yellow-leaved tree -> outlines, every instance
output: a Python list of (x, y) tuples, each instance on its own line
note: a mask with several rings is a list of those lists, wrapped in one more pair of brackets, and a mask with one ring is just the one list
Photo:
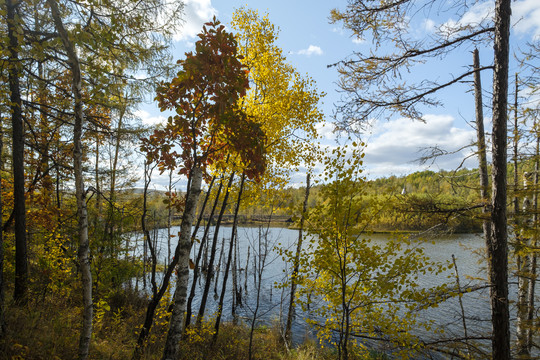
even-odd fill
[(386, 350), (407, 357), (423, 346), (413, 332), (422, 327), (428, 331), (432, 331), (430, 322), (420, 322), (416, 309), (429, 307), (436, 303), (431, 295), (448, 293), (445, 285), (425, 290), (418, 283), (418, 277), (424, 274), (441, 272), (446, 266), (431, 262), (424, 254), (420, 246), (406, 238), (384, 241), (371, 240), (365, 229), (375, 216), (381, 204), (368, 204), (363, 197), (367, 185), (362, 174), (363, 145), (352, 142), (352, 146), (339, 146), (324, 157), (324, 184), (321, 190), (326, 201), (315, 206), (308, 214), (306, 222), (310, 236), (306, 237), (307, 246), (301, 257), (298, 276), (299, 290), (297, 300), (308, 314), (308, 322), (315, 326), (322, 345), (327, 344), (336, 346), (339, 359), (356, 358), (370, 351), (363, 341), (384, 341)]
[(287, 61), (281, 48), (276, 45), (279, 31), (269, 20), (268, 15), (260, 16), (257, 11), (242, 7), (234, 12), (231, 25), (238, 42), (239, 52), (243, 57), (242, 62), (247, 67), (250, 87), (245, 97), (241, 100), (244, 111), (260, 125), (267, 137), (266, 146), (267, 168), (259, 188), (249, 194), (251, 200), (264, 193), (261, 189), (275, 188), (288, 184), (292, 171), (297, 171), (301, 166), (310, 167), (315, 161), (317, 156), (316, 145), (318, 138), (317, 127), (323, 120), (323, 115), (318, 106), (324, 93), (318, 91), (315, 83), (310, 77), (301, 75)]

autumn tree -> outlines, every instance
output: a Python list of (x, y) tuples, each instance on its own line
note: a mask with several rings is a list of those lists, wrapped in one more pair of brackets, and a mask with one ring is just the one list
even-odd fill
[[(402, 238), (382, 243), (371, 240), (366, 229), (376, 214), (380, 205), (372, 203), (368, 206), (362, 201), (367, 185), (362, 173), (362, 144), (352, 143), (350, 147), (346, 145), (335, 148), (324, 157), (324, 172), (321, 177), (326, 183), (321, 191), (327, 201), (317, 204), (307, 215), (306, 224), (310, 234), (305, 240), (308, 244), (302, 252), (298, 274), (292, 274), (297, 277), (299, 292), (297, 300), (310, 315), (308, 322), (315, 326), (322, 344), (330, 343), (336, 346), (339, 359), (350, 359), (370, 351), (359, 339), (388, 342), (383, 346), (392, 352), (411, 355), (422, 348), (421, 340), (413, 333), (420, 328), (430, 329), (431, 323), (419, 321), (416, 309), (431, 306), (430, 295), (443, 292), (446, 286), (430, 289), (422, 289), (416, 281), (419, 275), (442, 270), (444, 266), (432, 263), (423, 253), (421, 247), (406, 238)], [(290, 251), (289, 257), (296, 256)]]
[(191, 246), (191, 231), (204, 172), (209, 164), (223, 159), (227, 152), (238, 154), (239, 160), (246, 164), (246, 176), (256, 179), (261, 176), (265, 169), (264, 135), (259, 126), (248, 117), (237, 105), (238, 99), (245, 94), (248, 84), (245, 70), (239, 59), (236, 42), (233, 35), (225, 30), (224, 26), (215, 20), (205, 25), (195, 45), (195, 51), (186, 54), (186, 58), (179, 61), (180, 70), (170, 82), (163, 83), (157, 90), (157, 99), (162, 110), (174, 110), (177, 114), (170, 116), (164, 129), (155, 131), (144, 143), (143, 147), (150, 161), (158, 161), (161, 170), (176, 169), (178, 173), (188, 177), (188, 187), (178, 241), (174, 258), (177, 264), (177, 277), (173, 308), (163, 359), (176, 359), (183, 327), (189, 272), (189, 257)]
[(261, 183), (286, 184), (292, 172), (298, 170), (301, 166), (308, 167), (316, 161), (317, 152), (314, 144), (318, 139), (317, 127), (324, 119), (318, 105), (324, 94), (317, 89), (314, 80), (308, 76), (299, 74), (297, 70), (289, 64), (282, 50), (276, 45), (280, 31), (270, 20), (268, 14), (260, 16), (257, 11), (243, 7), (234, 12), (231, 24), (236, 36), (243, 63), (249, 71), (250, 88), (242, 102), (242, 106), (246, 113), (256, 121), (267, 135), (266, 150), (269, 161), (265, 177)]
[[(293, 171), (313, 163), (316, 155), (313, 144), (318, 138), (316, 126), (322, 119), (322, 114), (317, 108), (319, 100), (323, 95), (318, 92), (312, 79), (301, 75), (287, 63), (281, 49), (275, 43), (280, 32), (269, 20), (268, 15), (260, 16), (256, 11), (246, 8), (239, 8), (233, 15), (232, 25), (238, 45), (241, 61), (246, 67), (250, 87), (245, 96), (239, 102), (239, 106), (259, 125), (266, 135), (265, 149), (268, 166), (259, 184), (251, 181), (243, 175), (235, 186), (239, 194), (236, 201), (234, 223), (237, 219), (240, 208), (248, 206), (258, 199), (271, 193), (273, 188), (285, 185)], [(197, 320), (199, 324), (204, 316), (210, 283), (213, 279), (212, 265), (215, 259), (215, 251), (218, 239), (215, 235), (213, 241), (207, 244), (210, 251), (209, 270)], [(236, 173), (244, 173), (246, 163), (237, 161), (232, 155), (229, 160), (212, 166), (215, 175), (231, 176)], [(236, 246), (235, 234), (233, 230), (229, 244), (229, 250), (225, 263), (225, 278), (228, 279), (233, 255), (232, 249)], [(220, 296), (215, 329), (217, 334), (223, 310), (223, 296)], [(228, 193), (227, 186), (219, 215), (227, 209)], [(194, 294), (194, 285), (188, 302), (188, 315), (191, 315), (191, 305)], [(228, 282), (223, 282), (221, 294), (225, 293)], [(195, 274), (198, 274), (198, 255), (195, 261)], [(219, 227), (222, 216), (218, 215), (215, 227)], [(206, 235), (203, 235), (202, 242), (206, 243)], [(186, 318), (186, 325), (190, 324), (190, 318)], [(233, 288), (235, 274), (233, 268)], [(234, 303), (232, 307), (234, 313)]]
[(79, 359), (87, 359), (89, 354), (89, 349), (92, 330), (93, 305), (92, 298), (92, 276), (90, 266), (89, 239), (88, 238), (88, 222), (83, 174), (83, 153), (81, 140), (84, 118), (82, 94), (82, 85), (81, 68), (75, 46), (69, 38), (69, 36), (62, 21), (59, 9), (55, 0), (47, 0), (51, 10), (55, 25), (66, 51), (72, 75), (72, 88), (74, 100), (74, 113), (75, 115), (73, 140), (74, 144), (74, 151), (73, 156), (75, 180), (79, 237), (79, 245), (78, 254), (82, 277), (83, 297), (83, 324), (79, 344)]
[[(74, 172), (77, 203), (79, 250), (79, 262), (83, 280), (84, 317), (78, 356), (85, 359), (88, 355), (92, 325), (92, 289), (86, 196), (92, 187), (83, 185), (85, 154), (88, 149), (88, 133), (86, 123), (101, 125), (101, 132), (107, 132), (110, 110), (117, 102), (113, 95), (109, 99), (106, 90), (111, 90), (112, 84), (121, 86), (130, 81), (137, 82), (132, 75), (125, 70), (136, 71), (141, 63), (146, 70), (152, 68), (152, 62), (158, 58), (161, 65), (167, 51), (168, 40), (179, 21), (174, 17), (180, 7), (158, 0), (152, 0), (119, 4), (98, 2), (64, 2), (50, 1), (20, 2), (19, 6), (25, 5), (25, 11), (19, 11), (20, 28), (17, 32), (26, 55), (25, 62), (19, 62), (17, 66), (28, 78), (24, 105), (29, 116), (25, 118), (29, 136), (25, 142), (32, 145), (31, 160), (35, 153), (39, 154), (34, 179), (44, 178), (40, 196), (51, 189), (47, 175), (51, 170), (50, 161), (73, 152), (73, 166), (56, 160), (57, 180), (57, 207), (60, 208), (60, 182), (71, 177), (71, 168)], [(70, 143), (71, 135), (73, 143), (63, 147), (57, 146), (55, 156), (50, 156), (52, 143)], [(23, 161), (17, 158), (15, 163), (23, 165)], [(34, 191), (36, 180), (29, 187)], [(39, 116), (33, 117), (36, 108)], [(73, 131), (59, 130), (68, 128)]]
[[(534, 96), (539, 92), (538, 84), (540, 69), (537, 64), (540, 41), (533, 41), (520, 56), (521, 70), (515, 77), (516, 86), (512, 111), (514, 120), (514, 131), (513, 140), (515, 157), (519, 159), (521, 175), (515, 170), (514, 175), (523, 186), (514, 186), (513, 195), (515, 200), (513, 226), (515, 235), (514, 248), (518, 280), (517, 316), (516, 327), (516, 350), (518, 358), (530, 358), (533, 347), (534, 322), (537, 318), (536, 313), (537, 309), (535, 293), (537, 277), (538, 237), (538, 191), (540, 164), (540, 144), (538, 115), (539, 111), (538, 103), (529, 99), (522, 104), (518, 103), (518, 88), (523, 97)], [(523, 147), (518, 155), (518, 146)], [(514, 169), (519, 168), (514, 165)]]
[[(277, 44), (280, 30), (270, 20), (268, 14), (260, 14), (255, 10), (243, 6), (234, 12), (231, 24), (238, 42), (239, 52), (242, 56), (241, 60), (248, 70), (250, 88), (241, 102), (242, 108), (261, 126), (267, 137), (265, 150), (268, 158), (268, 167), (259, 184), (241, 181), (240, 193), (246, 194), (237, 200), (236, 213), (240, 205), (249, 206), (264, 198), (266, 203), (273, 203), (272, 198), (276, 196), (275, 191), (287, 185), (292, 173), (304, 167), (309, 168), (315, 163), (318, 153), (315, 145), (319, 136), (316, 128), (323, 120), (323, 116), (318, 107), (320, 99), (325, 95), (317, 89), (314, 81), (309, 76), (300, 74), (294, 67), (289, 64), (282, 50)], [(231, 238), (230, 250), (234, 244)], [(225, 268), (229, 268), (230, 258)]]
[[(408, 0), (402, 1), (370, 2), (352, 1), (344, 11), (332, 10), (332, 21), (341, 23), (353, 32), (355, 37), (372, 41), (375, 50), (368, 54), (357, 53), (339, 63), (340, 85), (345, 95), (344, 102), (338, 110), (342, 116), (340, 126), (345, 129), (361, 129), (369, 119), (388, 113), (397, 113), (412, 119), (421, 119), (423, 108), (443, 104), (435, 95), (438, 91), (458, 83), (483, 69), (493, 69), (493, 103), (492, 107), (493, 121), (492, 142), (493, 146), (492, 187), (490, 239), (486, 239), (491, 291), (492, 323), (493, 327), (492, 356), (498, 359), (510, 359), (509, 315), (508, 310), (506, 192), (506, 165), (508, 69), (510, 2), (506, 0), (495, 0), (495, 19), (488, 17), (472, 23), (466, 21), (448, 22), (439, 27), (432, 36), (416, 41), (410, 31), (412, 22), (416, 20), (416, 15), (428, 13), (436, 7), (439, 13), (451, 12), (461, 18), (471, 9), (468, 4), (452, 5), (431, 1), (420, 5)], [(494, 49), (493, 66), (458, 71), (446, 80), (435, 82), (425, 79), (415, 82), (395, 75), (403, 75), (414, 66), (428, 60), (451, 55), (457, 49), (481, 43), (491, 43), (489, 35), (494, 35)]]

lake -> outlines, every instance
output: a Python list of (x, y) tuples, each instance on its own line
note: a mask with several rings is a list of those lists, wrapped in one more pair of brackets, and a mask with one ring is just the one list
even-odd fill
[[(275, 285), (284, 282), (291, 269), (278, 253), (277, 248), (295, 249), (299, 231), (283, 228), (239, 227), (237, 259), (238, 265), (238, 285), (241, 289), (242, 299), (242, 306), (237, 308), (237, 313), (244, 322), (250, 323), (256, 304), (256, 287), (258, 283), (259, 254), (267, 254), (262, 274), (261, 291), (257, 320), (258, 324), (267, 325), (286, 318), (289, 289), (278, 289)], [(432, 260), (440, 262), (451, 262), (454, 254), (459, 273), (461, 286), (480, 286), (485, 284), (486, 274), (485, 263), (482, 259), (485, 247), (483, 238), (479, 235), (471, 234), (456, 234), (427, 238), (422, 244), (425, 252)], [(469, 336), (485, 336), (491, 327), (490, 318), (489, 292), (487, 288), (462, 295), (462, 299)], [(445, 337), (463, 337), (463, 318), (458, 298), (453, 298), (446, 301), (439, 307), (421, 311), (420, 318), (426, 320), (432, 320), (445, 330)], [(218, 287), (212, 284), (206, 312), (207, 319), (216, 311), (218, 295), (220, 291), (231, 232), (231, 227), (223, 227), (219, 230), (215, 266), (221, 257), (221, 271), (218, 275)], [(315, 337), (313, 330), (303, 321), (306, 316), (299, 308), (293, 327), (293, 341), (297, 343), (308, 337)], [(429, 287), (444, 283), (455, 285), (456, 281), (454, 269), (449, 269), (446, 273), (435, 275), (430, 274), (420, 277), (419, 281), (422, 286)], [(160, 229), (152, 232), (156, 239), (160, 262), (165, 262), (168, 256), (167, 229)], [(223, 316), (225, 320), (231, 320), (232, 288), (232, 276), (229, 277)], [(204, 275), (197, 284), (197, 292), (192, 313), (197, 314), (199, 306), (199, 297), (204, 290)], [(382, 243), (388, 241), (390, 234), (374, 234), (369, 236), (373, 243)], [(510, 294), (513, 301), (516, 297), (517, 281), (511, 276)], [(135, 253), (142, 256), (142, 237), (139, 236)], [(429, 342), (434, 335), (428, 333), (419, 334), (423, 340)], [(195, 259), (200, 244), (194, 244), (191, 259)], [(174, 252), (176, 237), (171, 239), (171, 251)], [(214, 227), (210, 227), (209, 244), (213, 237)], [(176, 235), (179, 227), (171, 228), (171, 234)], [(511, 316), (515, 321), (515, 306)], [(259, 243), (258, 238), (267, 239)]]

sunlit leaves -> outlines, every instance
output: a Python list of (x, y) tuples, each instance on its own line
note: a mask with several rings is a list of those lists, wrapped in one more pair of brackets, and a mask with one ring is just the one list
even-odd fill
[(187, 174), (195, 167), (206, 167), (217, 161), (222, 161), (227, 154), (238, 155), (246, 167), (246, 176), (256, 179), (265, 171), (265, 134), (258, 124), (238, 106), (239, 99), (244, 96), (249, 86), (244, 65), (240, 61), (241, 57), (238, 53), (236, 40), (232, 34), (226, 31), (224, 26), (215, 20), (205, 25), (195, 45), (195, 52), (186, 53), (186, 58), (178, 61), (181, 69), (171, 81), (162, 83), (158, 88), (156, 99), (162, 111), (173, 110), (176, 114), (170, 117), (164, 129), (158, 129), (148, 138), (143, 140), (142, 148), (147, 154), (148, 161), (157, 161), (161, 170), (179, 168), (180, 174)]
[(288, 62), (281, 49), (276, 44), (279, 31), (269, 20), (268, 15), (260, 16), (257, 11), (243, 7), (235, 11), (231, 24), (235, 31), (243, 64), (247, 67), (250, 88), (242, 102), (242, 107), (261, 127), (267, 136), (266, 150), (269, 158), (269, 172), (267, 177), (287, 177), (290, 171), (301, 166), (311, 166), (315, 160), (314, 144), (318, 138), (316, 126), (324, 119), (318, 107), (319, 101), (325, 95), (318, 91), (313, 80), (307, 76), (300, 75)]

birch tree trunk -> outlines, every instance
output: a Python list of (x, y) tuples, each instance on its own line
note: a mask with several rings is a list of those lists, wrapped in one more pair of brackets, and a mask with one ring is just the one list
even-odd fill
[[(527, 241), (520, 232), (522, 232), (521, 216), (519, 208), (519, 200), (517, 195), (519, 183), (518, 180), (518, 144), (519, 140), (518, 117), (518, 75), (516, 72), (515, 79), (514, 116), (513, 153), (514, 179), (514, 193), (513, 200), (515, 232), (515, 246), (517, 254), (516, 259), (518, 282), (517, 316), (516, 327), (516, 348), (518, 358), (529, 358), (530, 355), (527, 343), (527, 321), (528, 305), (527, 307), (529, 284), (529, 270), (528, 256), (522, 254), (527, 245)], [(523, 202), (528, 203), (527, 197)], [(524, 213), (529, 209), (523, 208)]]
[(198, 201), (201, 190), (202, 176), (202, 171), (200, 167), (196, 166), (192, 171), (190, 185), (184, 210), (178, 242), (178, 260), (176, 289), (174, 295), (173, 309), (171, 317), (164, 351), (162, 360), (175, 360), (178, 358), (179, 344), (182, 336), (184, 321), (184, 315), (186, 308), (187, 289), (189, 280), (189, 259), (191, 247), (191, 230), (194, 220)]
[(87, 359), (89, 354), (89, 349), (92, 331), (92, 318), (93, 314), (92, 293), (92, 277), (90, 265), (88, 229), (88, 220), (83, 179), (83, 153), (81, 137), (84, 118), (82, 94), (82, 80), (79, 60), (74, 45), (70, 40), (67, 32), (63, 24), (57, 4), (55, 0), (47, 0), (53, 17), (56, 29), (61, 39), (67, 55), (69, 64), (72, 74), (72, 89), (74, 97), (74, 112), (75, 116), (73, 137), (74, 149), (73, 157), (78, 221), (79, 244), (78, 257), (82, 278), (83, 302), (83, 321), (79, 343), (79, 359)]

